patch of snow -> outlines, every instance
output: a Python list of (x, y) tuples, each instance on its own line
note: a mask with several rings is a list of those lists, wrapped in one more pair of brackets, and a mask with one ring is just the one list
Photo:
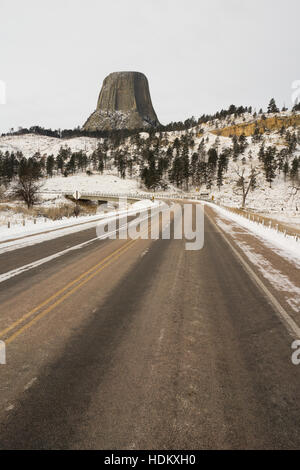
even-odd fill
[(296, 266), (300, 268), (300, 240), (296, 241), (296, 238), (291, 236), (286, 236), (281, 232), (277, 232), (275, 229), (267, 227), (263, 225), (247, 219), (240, 215), (231, 212), (222, 207), (206, 202), (204, 203), (210, 206), (219, 214), (223, 217), (232, 222), (232, 221), (246, 229), (260, 239), (272, 249), (285, 258), (286, 258), (293, 262)]
[(42, 222), (38, 225), (24, 226), (20, 226), (16, 227), (12, 230), (5, 227), (0, 227), (0, 254), (6, 252), (32, 245), (80, 231), (96, 227), (99, 222), (104, 221), (106, 222), (111, 219), (121, 215), (135, 215), (136, 212), (141, 212), (149, 208), (150, 209), (158, 205), (160, 202), (153, 202), (149, 200), (142, 200), (122, 210), (114, 210), (108, 213), (89, 216), (67, 218), (55, 221), (48, 221)]
[(282, 274), (279, 270), (274, 268), (273, 266), (265, 257), (258, 253), (246, 243), (241, 241), (235, 236), (235, 232), (219, 218), (217, 220), (218, 225), (222, 228), (224, 232), (230, 232), (234, 239), (236, 244), (241, 248), (243, 252), (267, 280), (272, 284), (275, 289), (292, 294), (291, 298), (286, 296), (286, 300), (293, 309), (298, 313), (300, 309), (300, 287), (296, 286), (286, 275)]
[(93, 192), (116, 193), (122, 193), (133, 194), (138, 192), (139, 186), (138, 182), (133, 179), (122, 179), (114, 174), (108, 172), (102, 175), (100, 174), (88, 176), (84, 173), (68, 177), (58, 176), (47, 178), (41, 190), (43, 191), (60, 192), (62, 191), (67, 192), (78, 190), (80, 192)]

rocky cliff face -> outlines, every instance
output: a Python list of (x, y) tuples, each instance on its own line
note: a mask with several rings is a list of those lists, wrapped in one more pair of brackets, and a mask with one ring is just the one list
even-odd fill
[(150, 95), (148, 81), (144, 74), (137, 72), (114, 72), (107, 76), (104, 81), (99, 97), (96, 110), (88, 119), (82, 128), (89, 131), (102, 130), (124, 129), (145, 128), (158, 125), (159, 121), (153, 108)]
[(226, 137), (230, 137), (234, 135), (239, 136), (243, 134), (247, 137), (252, 136), (257, 127), (262, 135), (264, 133), (268, 130), (273, 131), (278, 131), (283, 127), (287, 128), (300, 126), (300, 114), (290, 116), (275, 116), (268, 118), (264, 119), (258, 119), (253, 122), (237, 124), (235, 125), (218, 129), (211, 131), (216, 135)]

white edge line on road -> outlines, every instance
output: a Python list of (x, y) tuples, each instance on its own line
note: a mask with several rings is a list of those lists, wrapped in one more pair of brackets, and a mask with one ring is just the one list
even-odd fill
[[(116, 234), (120, 230), (128, 227), (136, 222), (135, 220), (127, 223), (126, 226), (122, 226), (112, 232), (106, 233), (100, 237), (96, 237), (61, 251), (49, 256), (33, 262), (15, 269), (7, 272), (0, 275), (0, 283), (4, 282), (9, 279), (16, 276), (35, 268), (61, 256), (62, 256), (69, 252), (80, 249), (97, 240), (100, 240), (108, 238), (112, 235)], [(138, 220), (138, 223), (149, 218), (149, 213), (147, 216), (140, 220)], [(108, 222), (108, 218), (105, 222), (106, 223)]]
[(300, 329), (296, 323), (281, 305), (270, 291), (261, 280), (250, 266), (235, 248), (226, 236), (224, 231), (219, 227), (217, 225), (210, 216), (206, 213), (207, 216), (211, 223), (215, 226), (217, 230), (222, 236), (225, 241), (229, 246), (236, 257), (249, 275), (254, 281), (270, 302), (275, 310), (275, 311), (288, 330), (290, 334), (295, 335), (300, 339)]
[(96, 216), (91, 217), (92, 220), (88, 220), (80, 223), (67, 225), (59, 227), (51, 228), (47, 230), (43, 230), (32, 234), (21, 235), (14, 239), (0, 240), (0, 254), (4, 254), (10, 251), (14, 251), (29, 246), (31, 246), (68, 235), (76, 232), (88, 230), (101, 222), (105, 223), (109, 220), (113, 220), (118, 217), (125, 215), (130, 216), (138, 211), (134, 209), (127, 209), (125, 210), (112, 212), (106, 215)]

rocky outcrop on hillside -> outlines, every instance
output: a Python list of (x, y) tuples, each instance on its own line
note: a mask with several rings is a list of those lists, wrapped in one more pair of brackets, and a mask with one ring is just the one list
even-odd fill
[(148, 81), (144, 74), (137, 72), (114, 72), (107, 76), (104, 81), (102, 87), (95, 112), (90, 116), (82, 128), (88, 131), (107, 130), (124, 129), (147, 128), (159, 125), (158, 119), (152, 105), (149, 88)]
[(243, 134), (247, 137), (252, 136), (257, 128), (260, 135), (268, 131), (280, 131), (280, 129), (285, 128), (296, 127), (300, 126), (300, 114), (295, 114), (293, 115), (277, 115), (263, 119), (257, 119), (252, 122), (241, 123), (234, 125), (211, 131), (216, 135), (224, 137), (239, 136)]

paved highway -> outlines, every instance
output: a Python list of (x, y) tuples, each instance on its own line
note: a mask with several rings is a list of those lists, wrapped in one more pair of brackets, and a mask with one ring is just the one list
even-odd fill
[[(201, 251), (185, 251), (185, 240), (99, 240), (0, 283), (0, 338), (7, 344), (7, 365), (0, 365), (0, 449), (229, 449), (252, 448), (267, 449), (296, 448), (300, 446), (300, 400), (300, 368), (291, 364), (291, 343), (293, 338), (277, 315), (272, 304), (257, 286), (232, 251), (212, 221), (205, 216), (205, 244)], [(95, 237), (95, 229), (89, 229), (78, 233), (0, 255), (0, 274), (9, 271)]]

